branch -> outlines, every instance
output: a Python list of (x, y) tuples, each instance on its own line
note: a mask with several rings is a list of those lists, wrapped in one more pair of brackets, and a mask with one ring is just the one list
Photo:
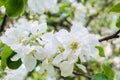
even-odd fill
[(7, 19), (7, 15), (5, 15), (3, 19), (2, 23), (0, 27), (0, 35), (4, 29), (5, 24), (6, 26)]
[(117, 32), (109, 36), (107, 36), (101, 39), (99, 39), (99, 42), (106, 41), (107, 41), (114, 38), (119, 38), (120, 36), (119, 37), (120, 30), (120, 28)]
[(96, 13), (96, 14), (89, 16), (89, 17), (84, 26), (86, 27), (90, 24), (92, 20), (95, 20), (93, 19), (99, 15), (99, 13)]
[(73, 74), (77, 76), (82, 76), (90, 80), (91, 80), (92, 77), (84, 74), (83, 73), (79, 73), (75, 71), (73, 71)]

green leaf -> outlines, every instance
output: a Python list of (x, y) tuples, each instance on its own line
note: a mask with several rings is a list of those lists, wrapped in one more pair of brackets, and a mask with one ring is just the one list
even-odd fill
[(0, 44), (0, 48), (4, 46), (4, 45), (1, 41)]
[(19, 16), (24, 12), (26, 4), (26, 0), (7, 0), (6, 3), (5, 8), (6, 6), (6, 14), (10, 17), (15, 17)]
[(120, 3), (116, 4), (116, 5), (112, 7), (110, 11), (113, 12), (120, 12)]
[(99, 50), (99, 54), (101, 57), (105, 57), (104, 49), (102, 47), (98, 46), (94, 47), (97, 48)]
[(4, 70), (6, 67), (7, 66), (11, 69), (17, 69), (19, 66), (20, 68), (20, 66), (22, 63), (21, 59), (20, 59), (16, 61), (11, 61), (11, 58), (16, 54), (9, 46), (5, 46), (2, 51), (1, 54), (1, 60), (2, 58), (1, 63), (1, 68)]
[(95, 74), (92, 78), (92, 80), (108, 80), (107, 76), (105, 74), (99, 73), (97, 74)]
[(7, 66), (11, 69), (16, 69), (20, 67), (22, 63), (21, 59), (19, 59), (16, 61), (11, 61), (11, 59), (16, 53), (14, 51), (12, 55), (8, 57), (7, 62)]
[(6, 0), (0, 0), (0, 6), (3, 6), (4, 5)]
[(80, 58), (78, 58), (77, 63), (77, 64), (81, 64), (81, 62)]
[(114, 80), (115, 73), (109, 65), (103, 64), (102, 67), (104, 72), (107, 76), (109, 79), (110, 80)]
[(69, 16), (71, 18), (75, 17), (74, 16), (74, 10), (75, 10), (73, 6), (69, 4), (62, 4), (60, 7), (60, 13), (63, 13), (67, 15), (65, 16)]
[(7, 64), (7, 60), (8, 58), (12, 53), (13, 52), (9, 46), (5, 46), (2, 51), (1, 54), (1, 68), (4, 70), (6, 68)]
[(120, 16), (117, 20), (116, 25), (119, 29), (120, 27)]

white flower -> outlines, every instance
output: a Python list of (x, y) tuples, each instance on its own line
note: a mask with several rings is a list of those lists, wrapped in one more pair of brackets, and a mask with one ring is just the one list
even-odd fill
[(77, 23), (75, 23), (72, 27), (70, 32), (66, 31), (67, 30), (62, 30), (57, 33), (56, 34), (57, 39), (62, 43), (65, 49), (65, 51), (70, 51), (70, 53), (73, 53), (75, 55), (80, 57), (80, 58), (83, 62), (86, 61), (86, 57), (88, 57), (87, 59), (91, 57), (95, 58), (98, 54), (98, 52), (96, 48), (94, 47), (97, 46), (99, 44), (98, 40), (95, 35), (88, 33), (87, 29), (82, 26), (81, 24)]
[[(22, 61), (28, 71), (30, 71), (34, 69), (36, 65), (37, 61), (35, 60), (40, 58), (37, 57), (35, 57), (41, 54), (35, 52), (35, 47), (31, 47), (28, 45), (26, 46), (16, 46), (18, 47), (14, 50), (18, 53), (16, 55), (12, 57), (12, 60), (15, 61), (19, 59), (20, 57)], [(41, 50), (41, 52), (42, 52), (42, 51)]]
[[(97, 58), (98, 54), (98, 52), (96, 48), (94, 47), (97, 46), (99, 44), (98, 40), (95, 35), (89, 33), (88, 31), (82, 24), (78, 23), (74, 23), (72, 27), (71, 26), (71, 31), (69, 32), (66, 30), (60, 30), (60, 31), (56, 33), (50, 32), (46, 32), (47, 27), (45, 22), (40, 24), (38, 21), (28, 21), (24, 19), (20, 19), (14, 26), (14, 27), (7, 29), (4, 36), (1, 37), (1, 41), (12, 48), (17, 54), (11, 58), (13, 59), (11, 60), (15, 61), (19, 59), (21, 59), (23, 63), (28, 71), (32, 71), (35, 67), (38, 59), (39, 60), (43, 62), (42, 63), (40, 67), (40, 73), (42, 73), (45, 71), (47, 71), (49, 75), (53, 76), (54, 74), (54, 66), (55, 66), (59, 67), (61, 71), (61, 75), (66, 77), (72, 75), (73, 70), (74, 68), (74, 64), (78, 61), (78, 57), (81, 61), (81, 62), (85, 62), (92, 59)], [(82, 64), (78, 64), (76, 65), (84, 71), (86, 71), (84, 66), (80, 65)], [(66, 66), (66, 65), (68, 65), (67, 69)]]
[(7, 30), (5, 33), (5, 35), (1, 37), (1, 41), (7, 45), (11, 47), (11, 49), (15, 51), (16, 52), (18, 53), (14, 56), (13, 56), (12, 60), (14, 60), (14, 61), (19, 59), (20, 57), (27, 70), (29, 71), (33, 70), (35, 68), (37, 61), (36, 62), (37, 58), (39, 60), (43, 60), (46, 56), (47, 58), (47, 52), (46, 54), (41, 44), (37, 43), (39, 42), (36, 40), (41, 38), (39, 37), (45, 33), (47, 28), (46, 23), (39, 24), (39, 22), (35, 21), (36, 22), (30, 21), (28, 21), (24, 19), (22, 19), (18, 21), (19, 22), (15, 24), (15, 27), (8, 29)]
[(68, 64), (70, 68), (73, 67), (74, 63), (76, 62), (79, 57), (81, 61), (82, 62), (86, 62), (87, 60), (91, 60), (93, 58), (97, 58), (98, 54), (98, 52), (96, 48), (94, 47), (97, 46), (99, 44), (98, 40), (95, 35), (89, 33), (87, 29), (82, 26), (81, 24), (77, 23), (75, 23), (72, 27), (70, 32), (69, 32), (65, 30), (60, 30), (57, 34), (56, 32), (56, 36), (58, 40), (58, 41), (62, 43), (64, 50), (63, 52), (56, 56), (54, 60), (53, 59), (53, 64), (57, 65), (58, 67), (59, 65), (62, 73), (63, 71), (62, 76), (68, 76), (73, 73), (71, 72), (73, 71), (65, 70), (66, 63), (67, 64)]
[(6, 80), (24, 80), (24, 79), (27, 75), (27, 71), (23, 65), (22, 66), (15, 70), (7, 69), (4, 71), (7, 72), (7, 76), (3, 79)]
[(5, 8), (6, 7), (2, 6), (0, 8), (0, 13), (5, 14)]
[(74, 64), (69, 62), (70, 61), (65, 61), (60, 64), (61, 75), (67, 77), (65, 76), (69, 76), (72, 75)]
[(44, 73), (46, 70), (49, 76), (54, 76), (55, 73), (53, 65), (52, 66), (51, 61), (48, 61), (51, 59), (45, 59), (42, 63), (40, 67), (40, 71), (38, 72), (43, 73)]
[(40, 67), (40, 71), (38, 72), (43, 73), (46, 71), (47, 71), (47, 72), (50, 76), (54, 76), (54, 68), (52, 62), (53, 59), (56, 54), (57, 54), (59, 45), (60, 45), (59, 41), (56, 39), (53, 33), (54, 32), (50, 32), (48, 33), (47, 33), (41, 36), (42, 41), (40, 40), (38, 40), (40, 44), (43, 44), (44, 46), (44, 50), (47, 52), (45, 52), (47, 55), (46, 59), (42, 61), (42, 63)]
[(28, 0), (27, 4), (28, 2), (28, 7), (27, 11), (30, 11), (31, 14), (37, 14), (35, 13), (40, 14), (41, 14), (45, 12), (46, 11), (50, 11), (54, 13), (58, 12), (58, 7), (57, 0)]
[(12, 27), (6, 30), (5, 35), (1, 37), (2, 42), (6, 44), (12, 48), (14, 51), (14, 47), (15, 49), (17, 45), (27, 45), (28, 43), (33, 45), (34, 44), (35, 46), (36, 41), (35, 43), (36, 38), (39, 38), (39, 36), (46, 32), (47, 27), (46, 24), (46, 23), (39, 24), (39, 22), (35, 21), (28, 21), (25, 19), (21, 19), (18, 21), (19, 22), (15, 24), (15, 27)]
[(46, 18), (48, 17), (45, 15), (41, 15), (39, 19), (40, 22), (43, 23), (47, 22)]
[(60, 43), (56, 38), (53, 33), (54, 32), (51, 32), (47, 33), (41, 36), (42, 42), (39, 42), (39, 43), (44, 45), (44, 48), (49, 55), (48, 54), (49, 57), (57, 53), (57, 50), (60, 44)]

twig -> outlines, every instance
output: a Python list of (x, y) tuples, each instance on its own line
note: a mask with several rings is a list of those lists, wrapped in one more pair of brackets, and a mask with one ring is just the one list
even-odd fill
[(89, 16), (89, 17), (84, 26), (86, 27), (90, 24), (93, 19), (99, 15), (99, 13), (96, 13), (96, 14)]
[[(75, 76), (82, 76), (90, 80), (91, 80), (91, 76), (86, 75), (82, 73), (79, 73), (74, 70), (73, 73)], [(62, 76), (60, 77), (64, 79), (67, 80), (67, 77), (65, 77)], [(57, 69), (60, 70), (60, 68), (55, 66), (53, 67)]]
[(99, 39), (99, 42), (106, 41), (107, 41), (114, 38), (119, 38), (120, 36), (119, 37), (120, 30), (120, 28), (117, 32), (109, 36), (107, 36), (101, 39)]
[(68, 20), (66, 17), (65, 20), (71, 27), (72, 25), (73, 24), (69, 21)]
[(91, 80), (92, 77), (90, 76), (82, 74), (84, 73), (79, 73), (75, 71), (73, 71), (73, 74), (77, 76), (82, 76), (90, 80)]
[(0, 27), (0, 35), (4, 29), (5, 24), (6, 26), (7, 19), (7, 15), (5, 15), (3, 19), (2, 23)]

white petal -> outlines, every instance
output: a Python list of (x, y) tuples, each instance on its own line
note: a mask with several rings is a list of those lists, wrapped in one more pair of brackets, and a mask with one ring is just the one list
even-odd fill
[(54, 59), (52, 63), (57, 66), (59, 66), (59, 64), (63, 59), (64, 61), (63, 54), (58, 54), (60, 55), (57, 55)]
[(70, 55), (69, 53), (68, 60), (70, 63), (75, 63), (77, 60), (78, 58), (79, 57), (74, 54), (76, 53), (71, 53)]
[(61, 53), (55, 57), (52, 63), (57, 66), (59, 66), (59, 65), (61, 62), (62, 61), (66, 59), (70, 53), (71, 52), (66, 50), (62, 53)]
[(40, 71), (38, 72), (43, 73), (44, 73), (44, 72), (48, 66), (48, 60), (47, 59), (43, 61), (41, 66), (40, 67)]
[(83, 34), (84, 33), (88, 33), (88, 30), (80, 23), (74, 23), (72, 27), (71, 28), (71, 32), (74, 33), (78, 32)]
[(55, 33), (55, 37), (61, 42), (64, 42), (66, 39), (67, 38), (70, 36), (67, 30), (61, 29), (63, 30), (59, 30), (61, 31)]
[(41, 36), (42, 40), (49, 42), (50, 41), (54, 38), (53, 32), (50, 32), (46, 33)]
[(26, 55), (23, 60), (23, 62), (25, 66), (28, 71), (32, 71), (35, 67), (37, 62), (35, 58), (31, 55)]
[(49, 66), (47, 68), (48, 73), (50, 76), (54, 76), (55, 72), (53, 67), (50, 63)]
[(50, 56), (56, 54), (57, 52), (58, 47), (60, 44), (57, 40), (56, 38), (52, 38), (52, 40), (47, 43), (44, 48), (45, 48), (47, 53), (48, 53), (48, 57), (50, 54)]
[(14, 55), (11, 59), (12, 61), (16, 61), (22, 57), (18, 54)]
[(79, 57), (81, 61), (82, 62), (86, 62), (86, 59), (84, 53), (81, 53), (79, 56)]
[(47, 57), (48, 54), (44, 51), (44, 49), (40, 47), (36, 47), (36, 51), (38, 52), (34, 53), (35, 58), (39, 60), (43, 60), (46, 56)]
[(69, 61), (65, 61), (63, 62), (62, 62), (60, 66), (61, 74), (62, 76), (66, 77), (72, 75), (74, 64), (73, 63), (69, 63)]
[(45, 23), (43, 23), (39, 25), (39, 28), (40, 32), (44, 33), (45, 31), (46, 33), (47, 28), (47, 24)]

